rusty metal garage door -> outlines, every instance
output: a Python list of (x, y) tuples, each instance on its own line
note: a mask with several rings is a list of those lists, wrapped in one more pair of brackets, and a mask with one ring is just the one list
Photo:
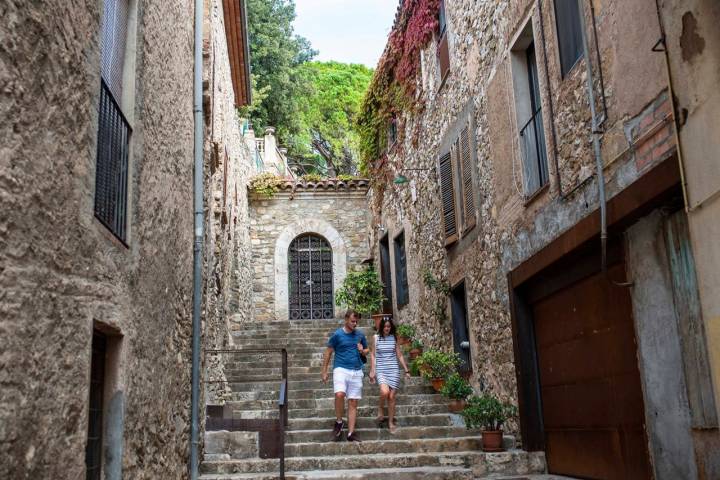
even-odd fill
[[(575, 282), (533, 303), (532, 308), (534, 320), (547, 460), (549, 472), (591, 479), (651, 479), (646, 444), (643, 400), (636, 354), (636, 347), (629, 290), (614, 284), (598, 272)], [(625, 282), (624, 264), (620, 263), (608, 268), (608, 278), (617, 282)]]

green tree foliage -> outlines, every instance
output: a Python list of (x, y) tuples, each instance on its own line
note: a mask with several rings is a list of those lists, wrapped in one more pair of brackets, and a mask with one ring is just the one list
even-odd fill
[(301, 65), (299, 69), (302, 77), (307, 82), (309, 94), (303, 98), (300, 132), (295, 136), (290, 154), (307, 170), (322, 171), (325, 166), (328, 174), (356, 174), (357, 166), (359, 138), (354, 127), (354, 121), (359, 111), (363, 96), (372, 77), (373, 71), (365, 66), (357, 64), (346, 64), (332, 61), (330, 62), (308, 62)]
[(311, 60), (317, 54), (311, 47), (308, 40), (294, 34), (292, 24), (296, 16), (294, 0), (247, 0), (248, 20), (248, 29), (250, 44), (250, 56), (253, 97), (252, 105), (242, 115), (249, 115), (256, 132), (262, 132), (267, 125), (276, 127), (280, 142), (288, 145), (288, 140), (300, 133), (301, 99), (308, 94), (308, 84), (299, 72), (300, 65)]

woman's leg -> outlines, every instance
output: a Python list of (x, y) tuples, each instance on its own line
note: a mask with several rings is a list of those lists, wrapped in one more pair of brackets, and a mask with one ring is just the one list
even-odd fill
[(393, 389), (390, 389), (388, 399), (388, 425), (391, 432), (394, 432), (396, 428), (395, 415), (397, 390)]
[(378, 416), (377, 418), (378, 422), (384, 420), (384, 412), (385, 402), (389, 397), (391, 389), (385, 384), (380, 384), (379, 387), (380, 391), (378, 409)]

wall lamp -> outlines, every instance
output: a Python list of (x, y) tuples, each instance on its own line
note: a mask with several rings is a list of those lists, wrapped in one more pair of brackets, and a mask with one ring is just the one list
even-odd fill
[[(407, 184), (409, 181), (407, 177), (401, 173), (400, 173), (394, 178), (393, 182), (394, 184), (401, 185)], [(434, 169), (432, 168), (408, 168), (406, 169), (400, 169), (400, 172), (417, 171), (429, 171)]]

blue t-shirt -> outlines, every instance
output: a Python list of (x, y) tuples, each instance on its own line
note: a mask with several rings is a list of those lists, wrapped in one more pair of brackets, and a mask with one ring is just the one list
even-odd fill
[(361, 370), (363, 366), (357, 344), (361, 342), (364, 348), (367, 348), (367, 341), (364, 333), (356, 329), (352, 333), (348, 333), (341, 327), (334, 332), (328, 341), (327, 346), (333, 348), (334, 352), (334, 361), (333, 368), (343, 368), (351, 370)]

